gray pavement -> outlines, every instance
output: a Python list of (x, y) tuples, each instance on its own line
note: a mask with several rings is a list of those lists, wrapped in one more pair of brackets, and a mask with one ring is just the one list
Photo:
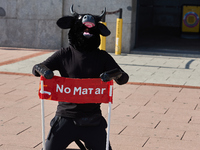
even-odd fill
[[(118, 64), (129, 74), (130, 78), (129, 82), (151, 83), (162, 84), (184, 85), (193, 86), (200, 86), (200, 80), (197, 79), (200, 77), (200, 58), (181, 57), (165, 56), (142, 55), (134, 54), (128, 54), (116, 55), (112, 53), (111, 54)], [(51, 52), (46, 54), (45, 54), (35, 57), (14, 63), (1, 66), (0, 67), (0, 71), (11, 72), (23, 73), (27, 73), (31, 74), (31, 70), (33, 65), (37, 63), (41, 62), (47, 58), (55, 52)], [(60, 75), (57, 72), (56, 75)]]
[[(111, 54), (118, 64), (129, 74), (130, 78), (129, 83), (121, 86), (114, 84), (114, 102), (112, 106), (111, 125), (111, 131), (110, 138), (112, 146), (114, 150), (188, 150), (199, 150), (200, 146), (200, 85), (199, 76), (200, 58), (184, 57), (156, 56), (152, 55), (124, 54), (118, 56)], [(33, 65), (42, 61), (54, 53), (28, 49), (8, 48), (1, 47), (0, 50), (0, 115), (0, 150), (28, 150), (41, 149), (41, 132), (40, 101), (37, 95), (39, 84), (39, 79), (31, 75), (31, 70)], [(45, 101), (45, 118), (46, 136), (50, 127), (49, 123), (55, 113), (57, 103), (53, 101)], [(107, 118), (107, 104), (102, 104), (102, 108), (103, 116)], [(68, 148), (75, 149), (79, 149), (73, 142)]]

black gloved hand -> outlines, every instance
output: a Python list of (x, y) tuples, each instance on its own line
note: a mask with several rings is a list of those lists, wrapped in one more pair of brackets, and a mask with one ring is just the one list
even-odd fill
[(35, 71), (39, 73), (39, 74), (43, 76), (47, 79), (49, 79), (53, 78), (54, 74), (53, 71), (52, 71), (44, 65), (42, 64), (38, 64), (34, 66)]
[(117, 68), (109, 71), (107, 71), (105, 72), (100, 75), (101, 80), (105, 82), (106, 82), (110, 81), (114, 79), (115, 80), (121, 77), (122, 76), (122, 72)]

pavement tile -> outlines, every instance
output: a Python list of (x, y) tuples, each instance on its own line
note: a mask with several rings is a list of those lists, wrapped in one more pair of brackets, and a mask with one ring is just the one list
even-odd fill
[(24, 149), (28, 150), (32, 150), (34, 149), (29, 147), (23, 146), (18, 146), (18, 144), (16, 145), (13, 144), (11, 145), (12, 144), (8, 145), (3, 144), (5, 145), (0, 146), (1, 149), (4, 150), (22, 150), (22, 149), (26, 150)]
[(153, 148), (162, 149), (169, 150), (173, 149), (172, 150), (178, 149), (176, 150), (186, 149), (182, 146), (181, 145), (182, 141), (180, 140), (169, 139), (165, 138), (161, 138), (151, 137), (145, 145), (144, 147)]
[(40, 53), (40, 51), (21, 51), (23, 50), (19, 51), (5, 50), (0, 49), (0, 62), (3, 62), (14, 59), (21, 57), (27, 56), (30, 55), (37, 53)]
[(133, 95), (131, 95), (127, 98), (127, 102), (126, 100), (125, 103), (138, 106), (142, 106), (146, 105), (150, 100), (152, 98), (145, 95), (131, 94)]
[(179, 146), (183, 149), (194, 150), (198, 150), (200, 146), (200, 145), (199, 141), (187, 141), (181, 140), (181, 144), (180, 145), (182, 146)]
[[(112, 135), (110, 140), (111, 142), (111, 146), (112, 144), (113, 149), (118, 149), (118, 144), (119, 145), (121, 145), (119, 148), (122, 147), (120, 148), (124, 147), (122, 146), (123, 144), (125, 148), (127, 146), (129, 146), (130, 147), (131, 145), (133, 149), (135, 145), (137, 147), (142, 147), (142, 146), (148, 138), (149, 137), (137, 137), (125, 135)], [(112, 142), (113, 141), (115, 142)]]
[(148, 104), (152, 101), (150, 101), (145, 107), (141, 108), (142, 111), (148, 113), (152, 113), (165, 114), (166, 112), (167, 110), (168, 112), (169, 107), (166, 105), (158, 105), (154, 103), (155, 104), (150, 103), (152, 104)]
[(192, 116), (191, 119), (191, 123), (198, 124), (200, 124), (200, 116), (199, 115), (197, 116)]
[(180, 79), (180, 77), (170, 77), (165, 81), (169, 84), (181, 85), (185, 85), (187, 83), (186, 79), (188, 78), (183, 79)]
[(186, 131), (182, 140), (193, 141), (199, 142), (200, 138), (200, 132), (199, 131), (193, 132), (195, 131)]
[(110, 131), (110, 134), (113, 134), (117, 135), (121, 134), (124, 130), (125, 128), (126, 130), (127, 126), (123, 124), (112, 124), (112, 127)]
[(188, 128), (192, 125), (187, 122), (183, 123), (184, 122), (177, 122), (175, 121), (173, 122), (169, 120), (161, 119), (159, 125), (157, 125), (156, 130), (160, 130), (160, 131), (162, 130), (167, 131), (165, 130), (178, 131), (187, 131), (191, 130)]

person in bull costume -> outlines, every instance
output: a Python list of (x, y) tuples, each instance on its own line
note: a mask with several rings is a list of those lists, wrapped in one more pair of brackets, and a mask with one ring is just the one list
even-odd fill
[[(128, 74), (124, 72), (110, 55), (105, 51), (99, 50), (100, 40), (100, 34), (104, 36), (110, 35), (110, 32), (108, 28), (100, 22), (106, 13), (105, 9), (100, 16), (88, 14), (79, 14), (73, 10), (73, 4), (70, 8), (71, 16), (64, 16), (57, 21), (57, 25), (62, 29), (70, 29), (68, 35), (69, 43), (69, 47), (57, 51), (43, 62), (34, 66), (32, 72), (36, 76), (43, 75), (45, 78), (50, 79), (54, 76), (53, 71), (57, 69), (62, 77), (73, 78), (101, 78), (105, 82), (114, 79), (117, 84), (121, 85), (127, 83), (129, 78)], [(55, 116), (50, 122), (51, 128), (46, 141), (46, 150), (64, 150), (71, 142), (75, 141), (82, 149), (86, 149), (80, 142), (80, 140), (84, 142), (87, 148), (91, 150), (105, 150), (106, 146), (106, 134), (107, 123), (102, 114), (100, 108), (101, 104), (79, 104), (63, 102), (58, 102), (57, 110)], [(111, 150), (111, 145), (109, 149)]]

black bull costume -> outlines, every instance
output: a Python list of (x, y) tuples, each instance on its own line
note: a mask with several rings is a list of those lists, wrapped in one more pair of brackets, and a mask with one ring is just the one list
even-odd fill
[[(104, 36), (110, 35), (110, 32), (107, 27), (100, 22), (106, 11), (105, 9), (99, 16), (88, 14), (79, 14), (73, 10), (73, 4), (70, 9), (72, 16), (64, 16), (57, 21), (57, 25), (62, 29), (70, 29), (68, 35), (69, 43), (69, 47), (57, 51), (51, 56), (43, 62), (34, 66), (32, 71), (35, 76), (43, 75), (45, 78), (50, 79), (54, 76), (53, 71), (57, 69), (62, 77), (73, 78), (101, 78), (105, 82), (114, 79), (117, 84), (124, 84), (128, 82), (129, 75), (124, 72), (110, 55), (105, 51), (99, 50), (100, 40), (100, 34)], [(46, 143), (46, 150), (64, 150), (71, 142), (75, 141), (81, 149), (96, 150), (105, 150), (106, 144), (106, 129), (107, 125), (106, 121), (102, 115), (100, 108), (101, 104), (91, 103), (93, 104), (79, 104), (63, 102), (58, 102), (57, 110), (55, 116), (50, 123), (51, 127)], [(80, 140), (84, 142), (85, 146), (81, 144)], [(111, 145), (109, 149), (111, 150)]]

